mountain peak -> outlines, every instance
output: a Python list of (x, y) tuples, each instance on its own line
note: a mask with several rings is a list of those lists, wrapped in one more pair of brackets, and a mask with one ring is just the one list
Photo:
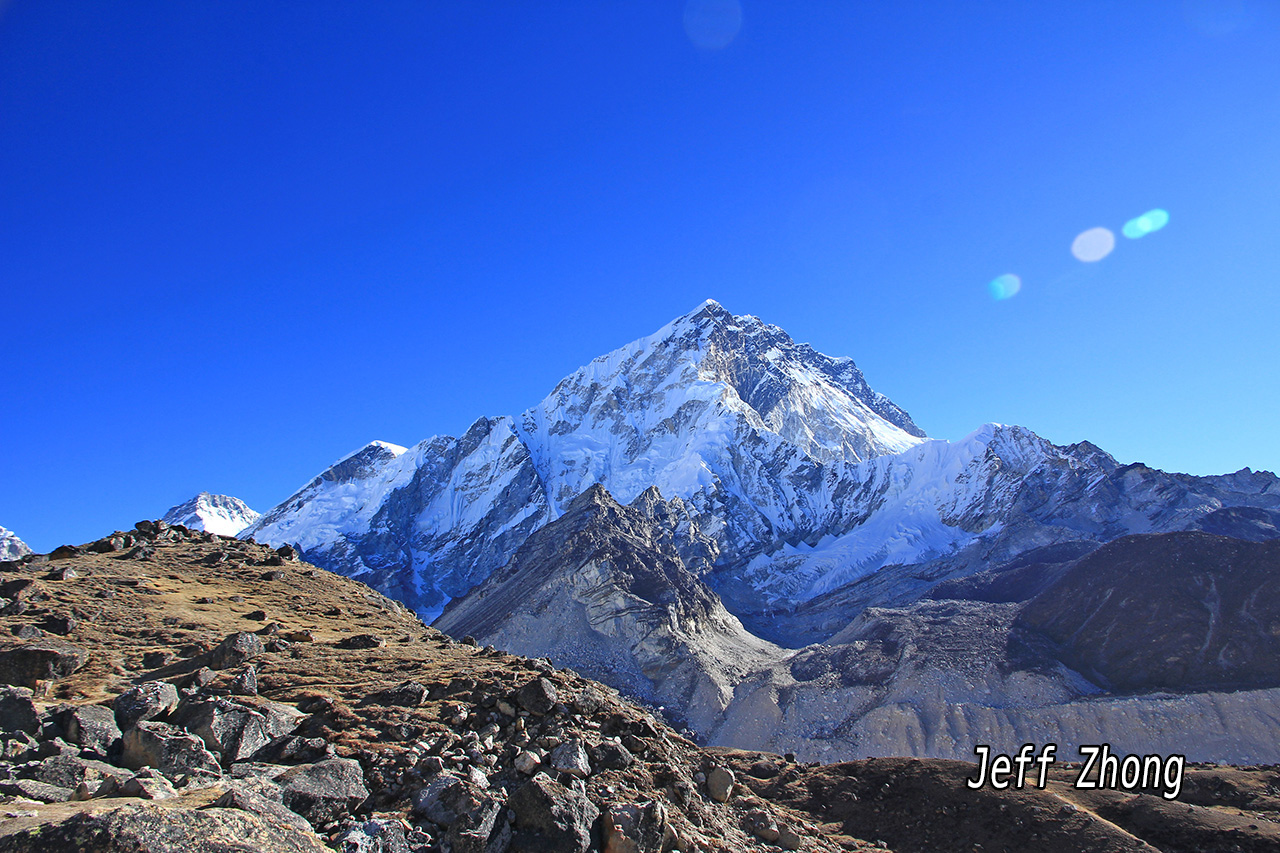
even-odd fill
[(170, 508), (162, 519), (169, 524), (180, 524), (192, 530), (202, 530), (222, 536), (235, 536), (258, 520), (261, 514), (253, 510), (239, 498), (202, 491), (188, 501)]
[(16, 560), (32, 552), (30, 547), (15, 534), (4, 527), (0, 527), (0, 561)]

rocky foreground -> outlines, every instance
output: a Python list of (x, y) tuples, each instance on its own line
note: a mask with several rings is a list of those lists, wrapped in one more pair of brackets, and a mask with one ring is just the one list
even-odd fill
[(950, 760), (876, 759), (831, 765), (799, 764), (782, 755), (700, 747), (610, 689), (547, 663), (448, 638), (366, 586), (299, 562), (291, 551), (145, 521), (129, 532), (0, 565), (0, 851), (348, 851), (352, 853), (554, 851), (835, 850), (1256, 851), (1280, 849), (1280, 768), (1201, 767), (1190, 771), (1176, 802), (1151, 794), (1075, 790), (1065, 766), (1044, 790), (967, 790), (974, 766)]

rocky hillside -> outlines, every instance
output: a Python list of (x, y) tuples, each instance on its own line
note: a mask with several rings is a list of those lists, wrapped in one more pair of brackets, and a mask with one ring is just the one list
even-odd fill
[[(634, 507), (622, 507), (598, 486), (574, 500), (564, 515), (530, 537), (507, 566), (450, 606), (435, 624), (447, 633), (549, 659), (620, 687), (627, 693), (664, 706), (667, 716), (690, 728), (702, 743), (794, 753), (809, 761), (893, 755), (967, 759), (979, 743), (1010, 753), (1026, 742), (1108, 743), (1128, 753), (1184, 754), (1203, 761), (1280, 762), (1280, 644), (1280, 611), (1280, 540), (1258, 543), (1197, 532), (1131, 535), (1101, 546), (1086, 541), (1043, 547), (983, 573), (934, 585), (928, 599), (865, 609), (821, 642), (793, 652), (763, 641), (748, 632), (682, 559), (662, 503), (652, 495)], [(682, 544), (701, 541), (697, 527), (683, 527)]]
[(967, 790), (973, 766), (957, 762), (882, 759), (833, 765), (802, 764), (779, 754), (701, 749), (610, 689), (546, 662), (450, 639), (425, 626), (403, 607), (361, 585), (300, 562), (294, 553), (154, 522), (94, 542), (0, 565), (0, 847), (0, 851), (339, 851), (366, 853), (469, 851), (863, 850), (1019, 849), (1115, 851), (1276, 849), (1280, 775), (1272, 768), (1203, 768), (1190, 771), (1176, 803), (1152, 794), (1080, 791), (1067, 784), (1068, 768), (1057, 768), (1047, 790)]
[[(601, 486), (593, 486), (568, 505), (563, 516), (530, 536), (509, 564), (464, 597), (452, 603), (434, 626), (455, 637), (473, 636), (488, 644), (558, 661), (668, 710), (668, 715), (700, 731), (715, 724), (732, 699), (734, 688), (746, 675), (785, 657), (785, 651), (750, 634), (688, 566), (680, 553), (679, 528), (667, 526), (680, 516), (649, 491), (631, 507), (620, 506)], [(686, 531), (684, 547), (701, 541), (696, 526)]]

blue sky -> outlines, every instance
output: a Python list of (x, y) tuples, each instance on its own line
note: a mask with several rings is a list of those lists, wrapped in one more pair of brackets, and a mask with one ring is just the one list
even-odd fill
[[(123, 529), (203, 489), (237, 495), (264, 511), (344, 453), (374, 438), (407, 444), (534, 404), (571, 370), (714, 297), (733, 312), (755, 314), (832, 355), (848, 355), (932, 436), (957, 439), (988, 420), (1022, 424), (1059, 443), (1090, 439), (1122, 459), (1198, 474), (1280, 467), (1275, 425), (1280, 418), (1280, 8), (1265, 2), (804, 3), (742, 1), (717, 49), (685, 22), (704, 20), (683, 2), (443, 3), (84, 3), (0, 1), (0, 382), (0, 521), (41, 550)], [(1170, 212), (1168, 226), (1087, 265), (1071, 257), (1072, 239), (1090, 227), (1111, 229), (1154, 207)], [(1021, 292), (997, 302), (987, 284), (1005, 273), (1020, 276)]]

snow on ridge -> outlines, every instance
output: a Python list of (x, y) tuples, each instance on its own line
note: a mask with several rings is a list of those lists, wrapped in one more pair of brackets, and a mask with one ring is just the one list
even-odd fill
[(261, 514), (248, 507), (241, 499), (230, 496), (201, 492), (193, 498), (171, 508), (162, 518), (169, 524), (180, 524), (192, 530), (202, 530), (219, 535), (235, 536), (258, 520)]
[(32, 549), (13, 532), (0, 525), (0, 560), (6, 561), (19, 559), (28, 554), (32, 553)]

